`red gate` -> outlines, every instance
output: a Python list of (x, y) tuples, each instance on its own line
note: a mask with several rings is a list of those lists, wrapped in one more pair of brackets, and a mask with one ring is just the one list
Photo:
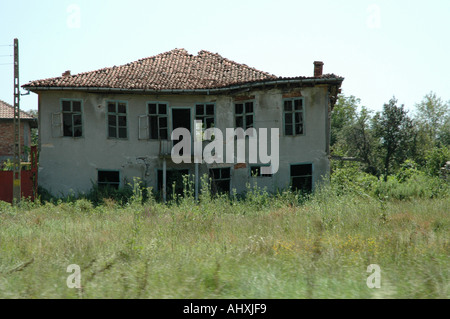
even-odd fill
[[(21, 170), (21, 198), (29, 198), (33, 201), (36, 197), (37, 193), (37, 147), (32, 145), (31, 150), (31, 170)], [(0, 171), (0, 201), (5, 201), (11, 203), (13, 202), (13, 171)]]

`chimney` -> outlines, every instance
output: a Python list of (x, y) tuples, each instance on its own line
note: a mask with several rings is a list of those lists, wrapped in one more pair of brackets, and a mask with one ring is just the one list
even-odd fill
[(65, 71), (63, 74), (62, 72), (62, 77), (66, 77), (71, 76), (71, 72), (72, 71), (69, 70)]
[(314, 64), (314, 77), (321, 77), (323, 73), (323, 67), (324, 63), (321, 61), (315, 61)]

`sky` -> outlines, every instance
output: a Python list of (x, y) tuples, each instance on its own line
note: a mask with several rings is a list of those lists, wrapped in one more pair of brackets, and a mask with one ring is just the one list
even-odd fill
[[(278, 0), (178, 1), (54, 0), (0, 0), (0, 99), (13, 104), (13, 39), (19, 38), (20, 70), (20, 85), (35, 80), (60, 76), (67, 69), (75, 74), (128, 63), (181, 47), (193, 54), (207, 50), (232, 60), (278, 76), (313, 76), (313, 61), (324, 61), (324, 73), (332, 73), (345, 77), (341, 93), (361, 98), (361, 104), (377, 112), (393, 97), (411, 111), (431, 90), (445, 101), (450, 101), (450, 0), (402, 0), (388, 1), (342, 0), (296, 1)], [(21, 110), (37, 109), (37, 94), (21, 95)]]

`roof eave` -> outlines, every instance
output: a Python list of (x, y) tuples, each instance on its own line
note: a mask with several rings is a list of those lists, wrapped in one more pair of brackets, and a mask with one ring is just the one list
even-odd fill
[(22, 87), (27, 90), (32, 92), (47, 91), (73, 91), (96, 92), (136, 93), (144, 93), (173, 94), (208, 94), (222, 93), (228, 91), (237, 90), (247, 88), (254, 88), (260, 86), (280, 85), (287, 84), (301, 84), (318, 85), (323, 84), (338, 85), (342, 84), (344, 78), (338, 77), (333, 78), (308, 78), (294, 79), (296, 78), (286, 79), (266, 80), (246, 83), (215, 88), (191, 89), (132, 89), (100, 87), (71, 87), (49, 86), (33, 86), (23, 85)]

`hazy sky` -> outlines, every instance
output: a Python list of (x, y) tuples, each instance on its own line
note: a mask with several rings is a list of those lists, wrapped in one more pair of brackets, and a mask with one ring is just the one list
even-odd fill
[[(18, 37), (20, 46), (20, 85), (33, 80), (59, 76), (68, 69), (74, 74), (123, 64), (178, 48), (184, 48), (194, 55), (203, 49), (220, 54), (224, 57), (279, 76), (313, 76), (313, 60), (325, 61), (324, 72), (344, 76), (343, 94), (359, 97), (367, 108), (379, 110), (393, 95), (409, 109), (422, 100), (423, 96), (432, 90), (445, 101), (450, 100), (450, 0), (409, 1), (399, 0), (391, 1), (337, 0), (305, 1), (243, 1), (145, 1), (129, 0), (125, 1), (77, 0), (64, 1), (0, 0), (0, 99), (13, 103), (13, 56), (13, 39)], [(37, 95), (32, 93), (21, 98), (21, 109), (37, 109)]]

